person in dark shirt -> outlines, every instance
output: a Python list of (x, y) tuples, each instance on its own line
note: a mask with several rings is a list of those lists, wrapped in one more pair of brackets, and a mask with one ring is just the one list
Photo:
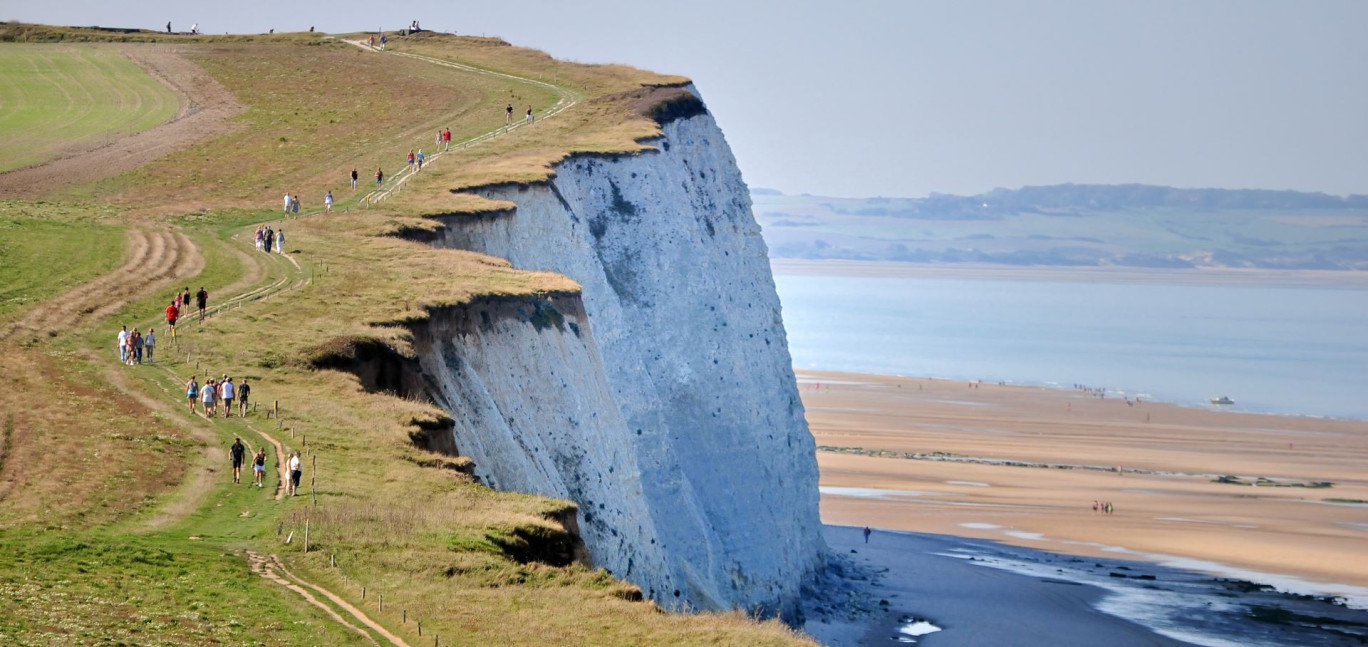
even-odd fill
[(230, 452), (233, 470), (233, 482), (236, 484), (240, 483), (240, 473), (244, 462), (246, 447), (239, 438), (235, 438), (235, 443), (230, 447)]

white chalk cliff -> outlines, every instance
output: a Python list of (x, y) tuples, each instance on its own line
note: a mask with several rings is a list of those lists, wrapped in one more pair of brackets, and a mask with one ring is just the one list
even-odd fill
[(632, 155), (572, 157), (557, 166), (555, 178), (545, 184), (483, 188), (478, 193), (517, 204), (512, 214), (441, 217), (447, 226), (434, 243), (504, 257), (521, 269), (558, 271), (582, 284), (582, 295), (481, 303), (440, 313), (417, 336), (420, 363), (431, 393), (456, 421), (452, 432), (457, 449), (474, 460), (477, 475), (493, 487), (568, 498), (580, 506), (579, 530), (594, 563), (631, 582), (667, 608), (700, 610), (738, 607), (795, 618), (800, 587), (823, 563), (814, 442), (804, 420), (766, 251), (741, 174), (716, 122), (695, 97), (658, 113), (665, 135), (654, 142), (656, 151)]

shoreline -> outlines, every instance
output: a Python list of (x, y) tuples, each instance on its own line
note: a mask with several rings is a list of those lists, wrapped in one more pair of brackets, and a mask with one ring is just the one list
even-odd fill
[[(1310, 594), (1342, 594), (1368, 606), (1368, 566), (1355, 557), (1368, 536), (1368, 475), (1360, 468), (1368, 458), (1368, 423), (1355, 420), (1211, 410), (1153, 401), (1127, 405), (1121, 398), (1098, 399), (1073, 390), (866, 374), (798, 370), (799, 388), (817, 445), (845, 451), (819, 451), (824, 522), (985, 539), (1091, 557), (1122, 556), (1243, 577)], [(1093, 499), (1116, 501), (1116, 515), (1095, 514), (1088, 505)], [(1110, 464), (1124, 467), (1121, 474), (1106, 469)]]

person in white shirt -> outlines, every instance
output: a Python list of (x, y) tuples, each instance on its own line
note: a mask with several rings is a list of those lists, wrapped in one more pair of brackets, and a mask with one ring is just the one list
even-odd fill
[(330, 213), (333, 203), (333, 196), (331, 192), (332, 191), (328, 191), (325, 197), (325, 211)]
[(287, 494), (291, 496), (297, 496), (302, 474), (302, 463), (300, 458), (300, 454), (297, 450), (291, 456), (288, 462), (289, 476), (289, 485)]
[(117, 336), (117, 346), (119, 353), (121, 363), (127, 363), (127, 341), (129, 334), (125, 325), (123, 326)]
[(285, 237), (283, 233), (283, 229), (276, 231), (276, 245), (277, 253), (284, 254)]
[(293, 203), (293, 198), (289, 193), (285, 193), (283, 200), (283, 207), (285, 212), (289, 212)]
[(231, 377), (225, 376), (223, 381), (220, 386), (220, 398), (224, 406), (224, 417), (231, 417), (232, 407), (235, 395), (235, 388)]

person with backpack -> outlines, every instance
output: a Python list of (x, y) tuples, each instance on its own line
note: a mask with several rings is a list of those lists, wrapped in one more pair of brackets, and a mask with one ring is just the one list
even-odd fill
[(249, 408), (249, 399), (251, 387), (248, 380), (245, 376), (242, 383), (238, 388), (238, 394), (240, 413), (240, 417), (245, 417)]

